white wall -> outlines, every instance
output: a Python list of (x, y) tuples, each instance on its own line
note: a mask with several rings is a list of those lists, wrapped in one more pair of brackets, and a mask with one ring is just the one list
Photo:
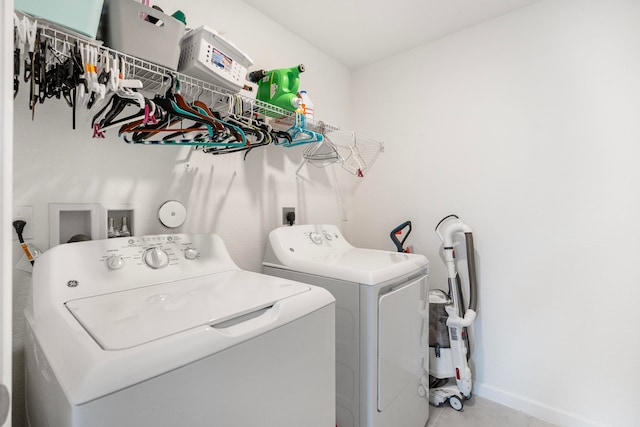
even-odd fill
[[(167, 233), (157, 219), (157, 211), (163, 201), (174, 199), (182, 201), (188, 208), (187, 222), (175, 232), (214, 232), (222, 236), (233, 258), (241, 268), (259, 272), (268, 231), (281, 224), (282, 206), (296, 206), (298, 222), (339, 223), (343, 215), (334, 187), (334, 177), (330, 169), (307, 167), (300, 173), (307, 179), (296, 179), (296, 171), (302, 160), (303, 147), (289, 148), (273, 146), (253, 150), (243, 162), (243, 153), (218, 156), (207, 155), (184, 148), (128, 145), (112, 133), (104, 140), (92, 139), (88, 115), (79, 115), (78, 130), (71, 131), (71, 111), (64, 102), (49, 101), (37, 105), (33, 123), (27, 100), (28, 88), (24, 83), (14, 104), (15, 115), (14, 206), (33, 206), (35, 244), (42, 249), (48, 249), (49, 235), (48, 204), (53, 203), (73, 203), (134, 204), (136, 234)], [(186, 13), (189, 28), (205, 24), (221, 32), (254, 60), (254, 69), (270, 69), (305, 64), (307, 71), (301, 75), (301, 88), (306, 88), (314, 99), (317, 117), (330, 123), (346, 127), (350, 120), (349, 104), (344, 99), (350, 99), (350, 71), (332, 59), (241, 2), (231, 0), (211, 2), (185, 2), (177, 0), (157, 1), (168, 14), (179, 8)], [(14, 425), (23, 426), (23, 339), (24, 321), (22, 314), (30, 287), (31, 274), (15, 269), (14, 286), (14, 364), (15, 399)], [(14, 262), (21, 256), (18, 245), (14, 243)], [(350, 175), (338, 174), (339, 179), (350, 179)]]
[[(480, 277), (480, 316), (475, 325), (474, 360), (478, 394), (564, 425), (640, 425), (635, 386), (640, 378), (640, 342), (632, 334), (632, 304), (639, 299), (638, 272), (632, 268), (640, 253), (635, 241), (640, 203), (636, 193), (640, 100), (640, 4), (633, 0), (547, 0), (350, 74), (344, 67), (239, 1), (185, 2), (166, 0), (161, 3), (167, 12), (182, 8), (193, 28), (204, 23), (223, 32), (254, 59), (257, 69), (305, 64), (308, 70), (301, 78), (314, 100), (318, 118), (349, 128), (353, 105), (356, 130), (386, 142), (385, 151), (363, 181), (358, 179), (352, 203), (346, 196), (348, 224), (337, 200), (331, 170), (308, 168), (309, 181), (294, 178), (302, 149), (269, 148), (252, 152), (244, 163), (240, 154), (212, 158), (183, 148), (130, 146), (112, 136), (104, 140), (91, 140), (88, 128), (70, 131), (70, 111), (60, 102), (36, 106), (36, 121), (31, 123), (23, 85), (15, 106), (14, 205), (34, 206), (35, 245), (48, 247), (48, 204), (54, 202), (134, 203), (141, 233), (165, 232), (154, 216), (158, 207), (166, 199), (178, 199), (188, 205), (188, 221), (179, 231), (219, 232), (240, 267), (258, 271), (267, 231), (279, 224), (281, 206), (298, 206), (300, 222), (338, 222), (351, 230), (351, 239), (358, 245), (394, 249), (386, 236), (392, 227), (409, 218), (415, 223), (411, 241), (416, 252), (427, 254), (432, 264), (432, 285), (444, 287), (444, 276), (433, 226), (444, 215), (455, 211), (475, 229)], [(21, 398), (22, 312), (30, 275), (15, 270), (15, 396)], [(342, 186), (354, 185), (351, 177), (339, 172)]]
[(354, 72), (355, 128), (386, 140), (385, 153), (354, 193), (354, 243), (388, 249), (390, 240), (376, 231), (389, 229), (406, 219), (413, 219), (414, 231), (410, 240), (416, 252), (426, 254), (432, 265), (432, 287), (446, 287), (444, 267), (438, 255), (439, 242), (432, 228), (448, 213), (458, 213), (475, 231), (480, 290), (474, 354), (476, 393), (562, 425), (640, 426), (637, 385), (640, 380), (640, 340), (634, 332), (638, 302), (640, 298), (639, 237), (640, 198), (638, 194), (640, 143), (640, 3), (636, 0), (546, 0)]

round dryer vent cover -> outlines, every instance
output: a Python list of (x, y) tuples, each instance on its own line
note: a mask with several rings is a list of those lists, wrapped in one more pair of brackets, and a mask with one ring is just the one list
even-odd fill
[(186, 217), (186, 209), (183, 204), (178, 201), (172, 200), (166, 202), (162, 204), (158, 212), (158, 216), (161, 223), (165, 226), (169, 228), (175, 228), (179, 227), (185, 223)]

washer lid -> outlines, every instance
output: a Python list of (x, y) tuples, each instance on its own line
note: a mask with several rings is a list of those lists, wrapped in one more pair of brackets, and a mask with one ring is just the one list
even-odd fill
[(278, 301), (310, 290), (310, 286), (295, 282), (275, 282), (262, 280), (260, 275), (242, 274), (242, 272), (226, 272), (189, 279), (170, 282), (131, 290), (68, 301), (65, 305), (70, 312), (101, 347), (106, 350), (122, 350), (163, 338), (186, 330), (205, 325), (212, 326), (269, 307)]

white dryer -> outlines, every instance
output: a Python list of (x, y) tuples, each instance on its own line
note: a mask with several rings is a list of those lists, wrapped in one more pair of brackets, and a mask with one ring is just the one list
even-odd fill
[(424, 427), (428, 419), (428, 374), (423, 367), (428, 353), (428, 317), (427, 286), (428, 260), (421, 255), (356, 248), (350, 245), (335, 225), (301, 225), (274, 229), (269, 235), (263, 266), (263, 273), (307, 283), (328, 289), (336, 299), (336, 411), (338, 427)]
[(56, 246), (39, 257), (34, 268), (32, 297), (25, 314), (27, 321), (26, 372), (26, 395), (29, 424), (33, 427), (248, 426), (335, 427), (335, 353), (334, 298), (326, 290), (301, 283), (240, 270), (231, 259), (221, 239), (213, 234), (173, 234), (80, 242)]

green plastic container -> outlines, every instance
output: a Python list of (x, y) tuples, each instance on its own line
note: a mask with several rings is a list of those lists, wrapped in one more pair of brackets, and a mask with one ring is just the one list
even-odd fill
[(289, 111), (295, 111), (300, 105), (301, 100), (297, 95), (299, 84), (299, 74), (305, 71), (305, 66), (301, 64), (295, 67), (279, 69), (268, 71), (261, 70), (250, 73), (249, 79), (257, 83), (258, 87), (256, 98), (261, 101), (274, 105)]

